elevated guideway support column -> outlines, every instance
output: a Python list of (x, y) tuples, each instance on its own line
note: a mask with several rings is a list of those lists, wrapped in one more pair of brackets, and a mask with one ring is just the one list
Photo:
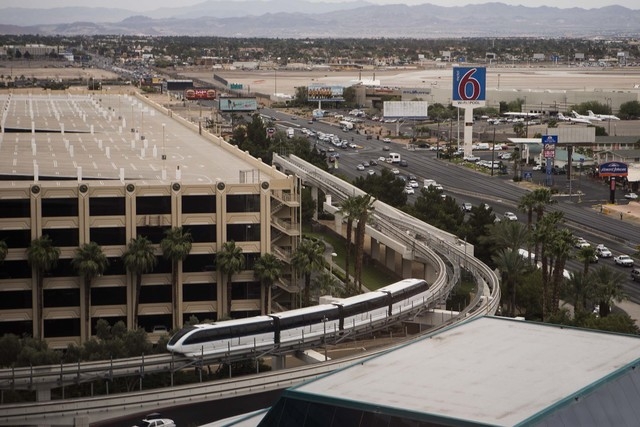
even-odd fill
[(318, 203), (318, 188), (314, 186), (312, 187), (311, 188), (311, 196), (313, 200), (314, 204), (313, 216), (313, 220), (316, 221), (318, 220), (318, 211), (317, 207)]
[(377, 239), (371, 238), (371, 255), (370, 255), (373, 261), (380, 261), (380, 243)]
[(286, 369), (286, 356), (284, 355), (273, 355), (271, 359), (271, 364), (272, 370), (281, 370)]

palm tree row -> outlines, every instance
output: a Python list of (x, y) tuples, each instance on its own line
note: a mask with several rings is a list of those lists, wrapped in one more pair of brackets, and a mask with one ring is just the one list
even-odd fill
[[(362, 270), (364, 250), (364, 240), (366, 232), (366, 225), (369, 220), (371, 213), (374, 209), (373, 205), (375, 201), (369, 193), (364, 195), (349, 197), (342, 202), (339, 208), (338, 213), (344, 217), (347, 223), (346, 240), (345, 273), (346, 271), (345, 287), (348, 294), (353, 294), (357, 291), (362, 293)], [(353, 225), (356, 221), (355, 240), (355, 264), (354, 287), (351, 286), (349, 270), (353, 235)]]
[[(584, 265), (582, 272), (572, 273), (567, 280), (564, 275), (566, 263), (571, 257), (576, 237), (564, 226), (564, 218), (562, 212), (553, 212), (546, 214), (546, 207), (554, 203), (549, 189), (537, 189), (521, 197), (519, 208), (527, 213), (527, 222), (526, 227), (517, 222), (502, 222), (493, 228), (491, 238), (500, 249), (492, 258), (500, 271), (507, 315), (516, 316), (516, 290), (526, 282), (527, 273), (534, 272), (540, 275), (541, 287), (540, 298), (542, 321), (554, 318), (559, 314), (561, 296), (569, 300), (574, 305), (576, 316), (586, 312), (589, 304), (599, 302), (600, 317), (605, 317), (612, 302), (624, 298), (620, 285), (624, 278), (618, 273), (605, 266), (591, 272), (590, 265), (596, 255), (593, 247), (581, 248), (577, 255)], [(520, 248), (526, 245), (528, 249), (528, 260), (523, 257)]]

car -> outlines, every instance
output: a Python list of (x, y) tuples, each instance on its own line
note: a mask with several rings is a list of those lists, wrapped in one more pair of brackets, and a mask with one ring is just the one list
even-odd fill
[(577, 237), (574, 243), (575, 248), (581, 249), (582, 248), (589, 247), (591, 246), (589, 242), (587, 242), (584, 238), (580, 237)]
[(498, 158), (504, 160), (511, 160), (512, 158), (512, 154), (510, 153), (505, 153), (498, 155)]
[(534, 171), (542, 171), (543, 169), (542, 165), (538, 164), (539, 165), (534, 165), (532, 169)]
[(628, 193), (623, 196), (627, 199), (634, 200), (638, 199), (639, 196), (635, 193)]
[(625, 267), (633, 267), (634, 263), (634, 261), (629, 255), (625, 255), (623, 254), (618, 256), (614, 257), (614, 261), (616, 265), (619, 265)]
[[(161, 418), (159, 413), (154, 413), (153, 414), (149, 414), (146, 418), (142, 420), (142, 423), (140, 427), (177, 427), (174, 421), (170, 419), (166, 418)], [(133, 426), (136, 427), (138, 426)]]
[(601, 244), (596, 247), (596, 255), (601, 258), (611, 258), (612, 254), (610, 250), (605, 246)]
[(631, 278), (633, 281), (637, 281), (640, 280), (640, 268), (633, 268), (631, 271)]
[(370, 169), (367, 171), (368, 175), (375, 175), (375, 171), (371, 169)]
[(392, 142), (390, 138), (385, 138), (381, 141), (383, 141), (383, 143), (390, 143)]
[(369, 162), (365, 160), (365, 161), (362, 162), (362, 165), (365, 167), (369, 167), (370, 165), (370, 163)]
[(399, 165), (399, 166), (404, 167), (408, 167), (408, 162), (405, 160), (400, 160)]
[(152, 332), (155, 333), (168, 333), (168, 328), (164, 325), (155, 325), (153, 328)]
[(361, 164), (358, 164), (356, 167), (357, 170), (359, 171), (363, 171), (365, 170), (365, 166)]
[(349, 148), (355, 149), (358, 148), (357, 144), (353, 143), (350, 143), (348, 144)]
[(391, 172), (396, 175), (399, 175), (400, 171), (396, 168), (392, 168), (394, 169), (391, 169)]
[(413, 188), (417, 188), (419, 187), (419, 183), (415, 180), (411, 180), (410, 178), (409, 182), (409, 186), (411, 186)]
[(291, 120), (297, 120), (297, 117), (295, 116), (291, 116)]
[(417, 177), (414, 175), (413, 174), (409, 174), (408, 177), (409, 180), (412, 181), (417, 181)]
[(308, 120), (307, 123), (309, 124), (313, 124), (314, 123), (313, 120)]
[(466, 203), (462, 203), (462, 210), (465, 212), (470, 212), (472, 209), (472, 204), (467, 202)]
[(381, 155), (378, 159), (379, 162), (386, 162), (386, 157), (382, 156)]
[(479, 157), (472, 155), (470, 156), (466, 156), (462, 159), (465, 161), (469, 162), (473, 162), (474, 163), (479, 161), (480, 159)]
[(415, 194), (415, 190), (411, 187), (410, 186), (406, 186), (404, 190), (405, 193), (408, 194)]
[(507, 211), (507, 212), (504, 213), (504, 218), (511, 221), (517, 221), (518, 219), (516, 215), (512, 212)]
[(390, 147), (389, 146), (385, 146), (381, 149), (383, 149), (383, 151), (390, 151)]

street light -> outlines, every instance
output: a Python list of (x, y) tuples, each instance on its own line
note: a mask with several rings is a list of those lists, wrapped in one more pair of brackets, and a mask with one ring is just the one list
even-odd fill
[[(608, 107), (608, 114), (613, 114), (611, 105), (612, 103), (612, 99), (610, 98), (606, 98), (606, 100)], [(608, 123), (608, 134), (610, 137), (611, 133), (611, 121), (609, 118)]]
[(499, 92), (500, 88), (500, 79), (501, 75), (499, 72), (497, 75), (498, 80), (497, 81), (497, 89)]

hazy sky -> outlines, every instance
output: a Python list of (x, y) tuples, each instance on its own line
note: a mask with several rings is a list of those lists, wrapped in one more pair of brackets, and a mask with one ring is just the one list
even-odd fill
[[(48, 8), (72, 6), (85, 6), (121, 8), (137, 11), (151, 10), (163, 7), (170, 7), (187, 6), (204, 2), (201, 0), (111, 0), (107, 1), (87, 0), (2, 0), (0, 8), (9, 7), (40, 8)], [(640, 2), (635, 0), (521, 0), (493, 0), (504, 4), (521, 5), (532, 7), (539, 6), (549, 6), (561, 8), (579, 7), (586, 9), (597, 8), (610, 5), (618, 5), (633, 9), (640, 9)], [(492, 0), (463, 0), (455, 2), (447, 0), (367, 0), (371, 3), (380, 4), (397, 4), (402, 3), (411, 5), (427, 3), (444, 6), (488, 3)], [(328, 2), (337, 2), (342, 0), (321, 0)], [(230, 1), (228, 0), (213, 0), (217, 1)], [(276, 0), (263, 0), (267, 1), (278, 1)]]

